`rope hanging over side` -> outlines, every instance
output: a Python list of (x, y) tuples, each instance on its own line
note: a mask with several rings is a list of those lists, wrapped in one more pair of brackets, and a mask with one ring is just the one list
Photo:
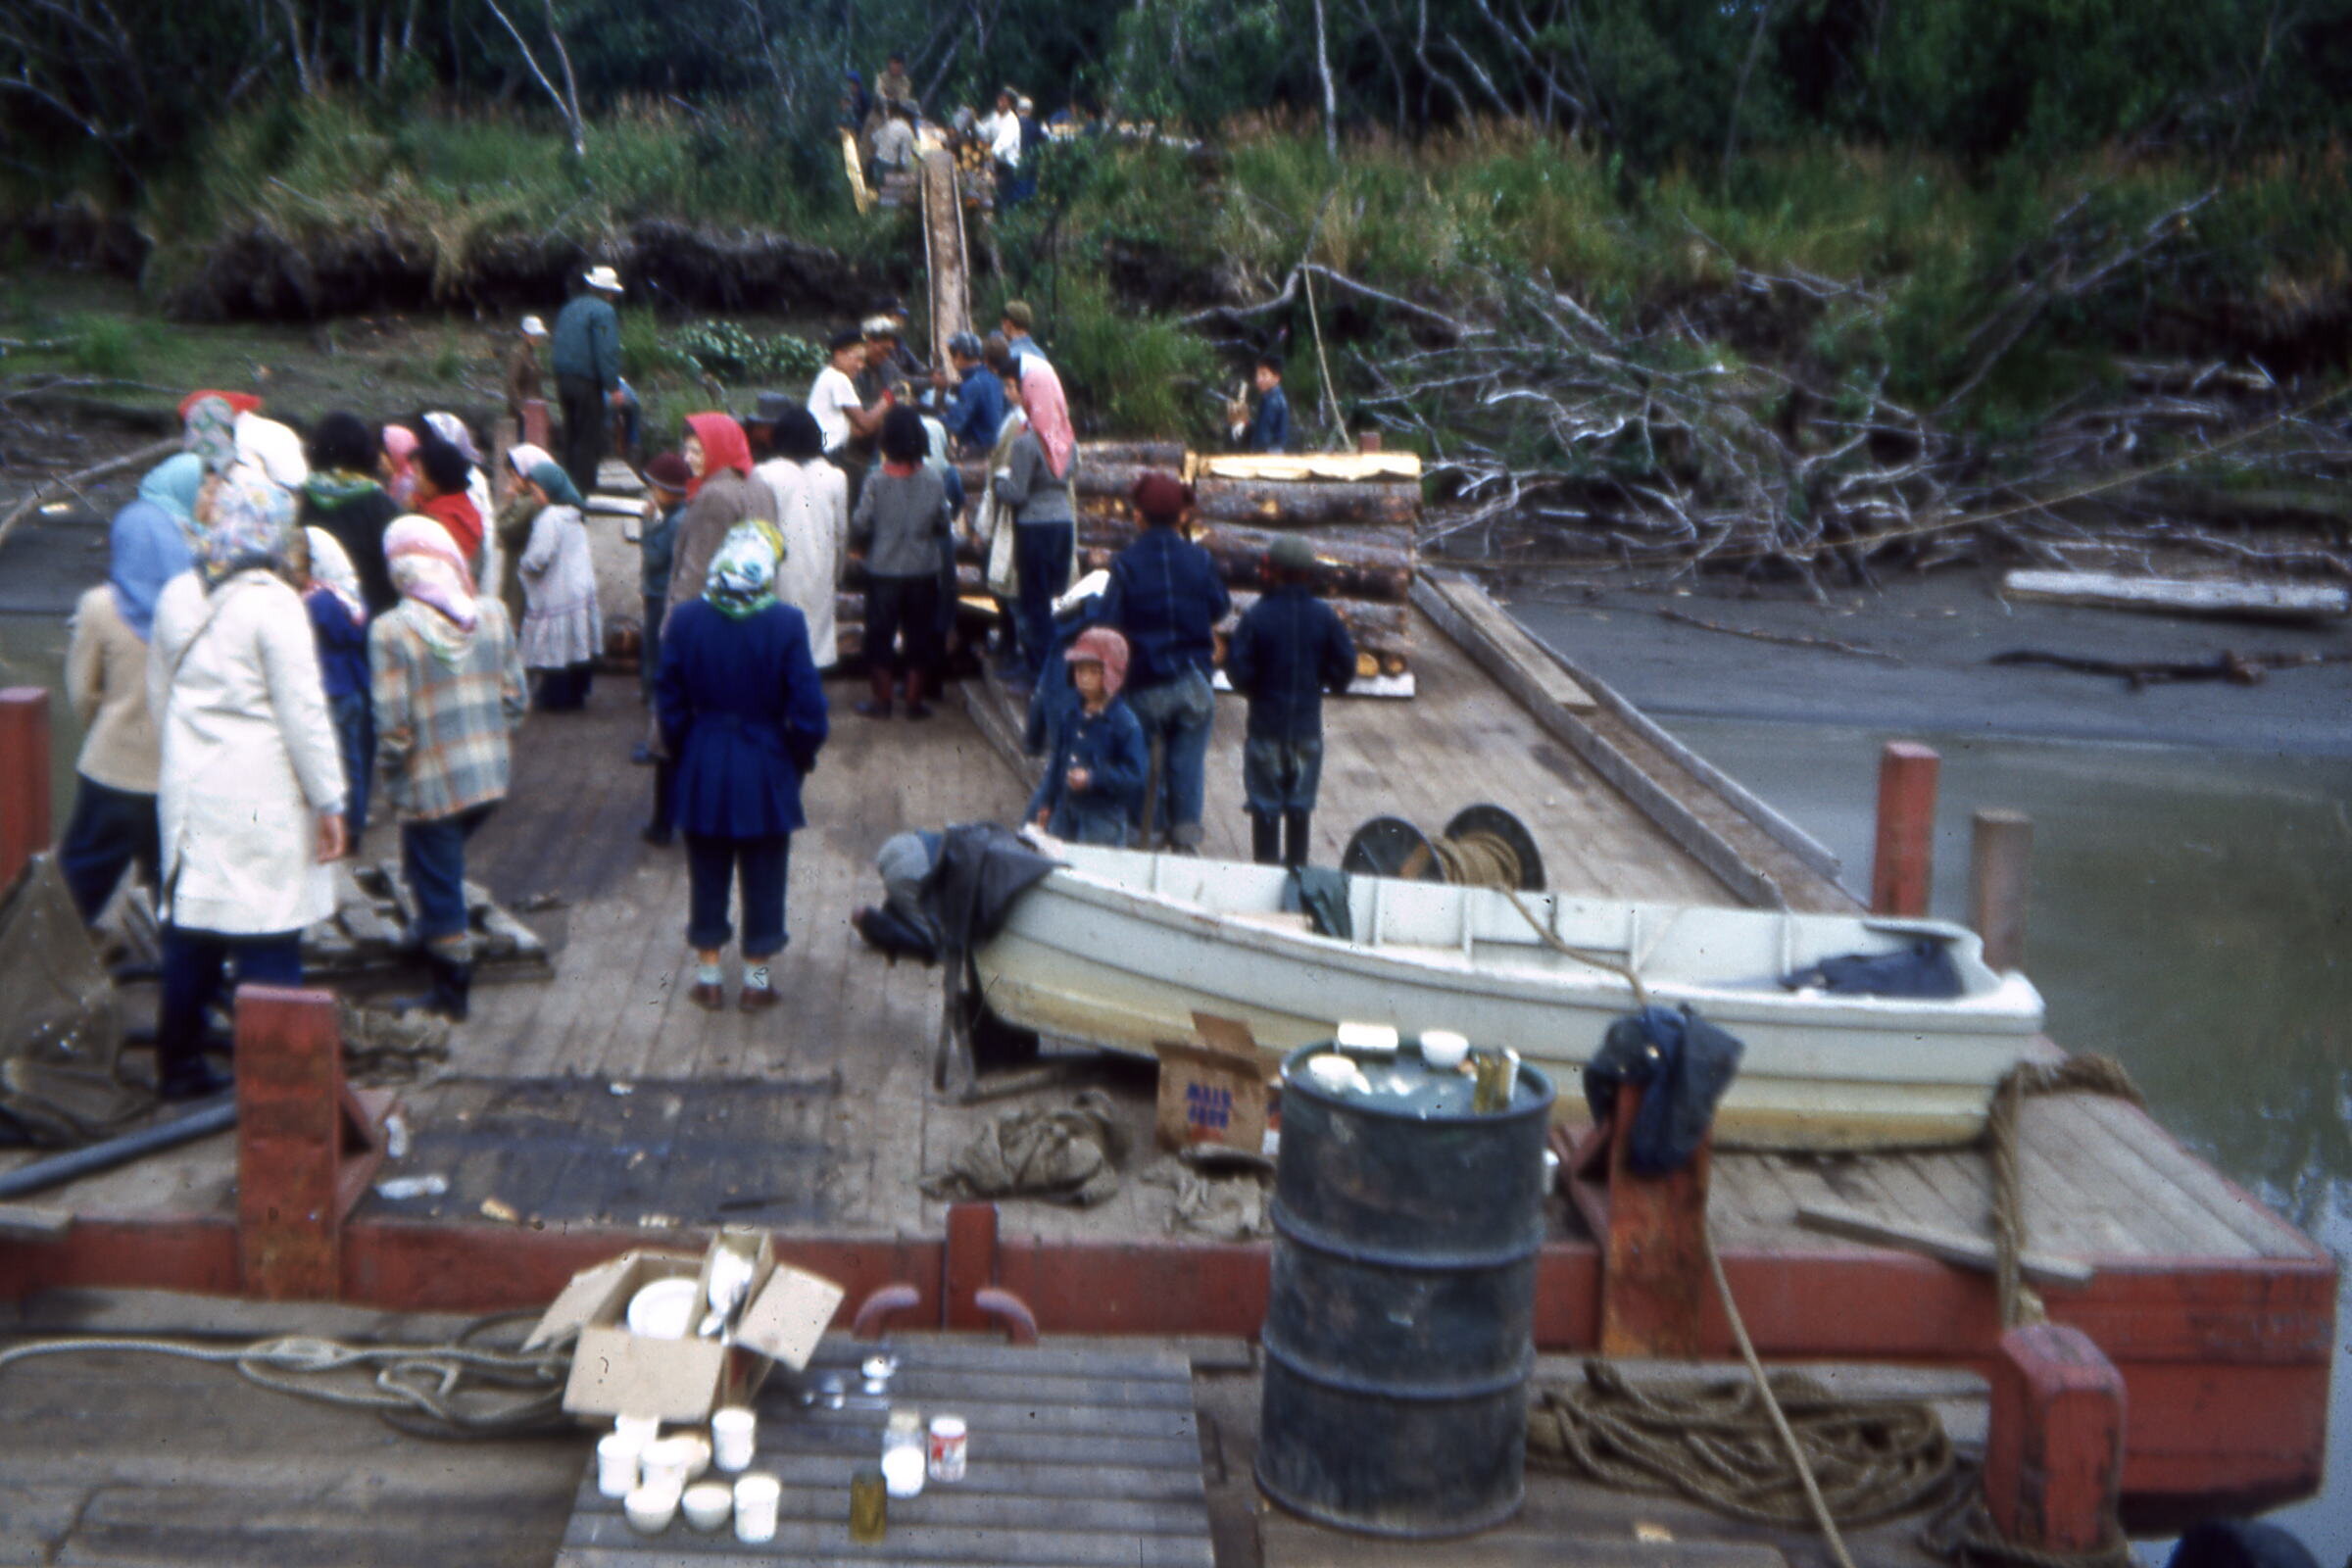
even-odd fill
[(1994, 1236), (2000, 1319), (2004, 1330), (2047, 1318), (2038, 1295), (2024, 1283), (2020, 1260), (2028, 1246), (2019, 1148), (2024, 1101), (2029, 1097), (2072, 1091), (2105, 1094), (2144, 1107), (2144, 1101), (2123, 1067), (2111, 1058), (2094, 1054), (2069, 1057), (2059, 1062), (2019, 1062), (1997, 1084), (1988, 1111), (1985, 1136), (1992, 1190), (1991, 1219)]

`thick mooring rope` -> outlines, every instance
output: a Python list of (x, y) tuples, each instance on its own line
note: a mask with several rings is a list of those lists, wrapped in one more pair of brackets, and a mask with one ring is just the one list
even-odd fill
[(2004, 1329), (2046, 1319), (2039, 1297), (2023, 1280), (2020, 1260), (2028, 1247), (2019, 1148), (2024, 1101), (2029, 1097), (2078, 1090), (2113, 1096), (2139, 1106), (2145, 1103), (2124, 1068), (2110, 1057), (2088, 1054), (2055, 1062), (2019, 1062), (1996, 1085), (1987, 1115), (1985, 1145), (1992, 1185), (1991, 1220), (1994, 1236), (2000, 1320)]

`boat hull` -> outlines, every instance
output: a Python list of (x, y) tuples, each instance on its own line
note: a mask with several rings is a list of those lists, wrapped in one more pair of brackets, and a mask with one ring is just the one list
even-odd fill
[[(1450, 1028), (1483, 1045), (1507, 1046), (1556, 1073), (1583, 1067), (1612, 1021), (1633, 1008), (1642, 941), (1620, 970), (1559, 959), (1540, 946), (1524, 916), (1488, 906), (1449, 912), (1432, 898), (1480, 892), (1396, 882), (1353, 890), (1357, 918), (1406, 937), (1433, 937), (1432, 922), (1455, 921), (1458, 942), (1338, 941), (1313, 935), (1274, 913), (1282, 873), (1266, 868), (1061, 847), (1074, 862), (1027, 893), (974, 961), (989, 1008), (1022, 1027), (1140, 1054), (1190, 1034), (1196, 1009), (1246, 1021), (1270, 1057), (1331, 1037), (1340, 1020), (1394, 1024), (1404, 1035)], [(1617, 910), (1635, 927), (1646, 910), (1661, 948), (1673, 946), (1673, 923), (1689, 913), (1728, 964), (1758, 956), (1740, 948), (1760, 938), (1725, 921), (1784, 922), (1783, 951), (1800, 960), (1842, 939), (1891, 944), (1930, 928), (1949, 934), (1979, 993), (1952, 1003), (1789, 994), (1747, 977), (1729, 985), (1650, 971), (1642, 977), (1648, 1002), (1691, 1005), (1744, 1043), (1742, 1068), (1718, 1112), (1718, 1140), (1728, 1147), (1827, 1150), (1918, 1147), (1970, 1141), (1981, 1131), (1993, 1083), (2030, 1050), (2040, 1023), (2039, 1000), (2021, 977), (1984, 973), (1971, 935), (1958, 929), (1738, 910), (1678, 911), (1534, 896), (1525, 907), (1578, 935), (1605, 928)]]

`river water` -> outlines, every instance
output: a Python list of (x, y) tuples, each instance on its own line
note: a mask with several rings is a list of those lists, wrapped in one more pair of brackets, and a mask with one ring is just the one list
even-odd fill
[[(1965, 919), (1970, 813), (1981, 808), (2014, 808), (2033, 817), (2034, 839), (2027, 967), (2046, 998), (2050, 1035), (2070, 1050), (2105, 1053), (2124, 1062), (2161, 1121), (2210, 1161), (2303, 1227), (2344, 1263), (2352, 1259), (2352, 760), (1909, 731), (1942, 755), (1933, 912)], [(1848, 886), (1868, 888), (1878, 751), (1894, 734), (1867, 729), (1656, 714), (1688, 744), (1745, 783), (1842, 858)], [(2330, 1565), (2352, 1552), (2352, 1381), (2340, 1360), (2332, 1392), (2330, 1464), (2323, 1496), (2276, 1515)], [(2352, 1290), (2338, 1298), (2338, 1342), (2352, 1348)]]

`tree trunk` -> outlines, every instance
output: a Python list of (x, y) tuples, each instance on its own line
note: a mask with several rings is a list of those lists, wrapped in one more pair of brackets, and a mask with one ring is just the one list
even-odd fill
[(1203, 477), (1195, 486), (1199, 514), (1205, 518), (1272, 527), (1293, 527), (1347, 523), (1408, 525), (1418, 520), (1422, 497), (1417, 481), (1368, 482), (1287, 481)]
[(1313, 0), (1313, 11), (1317, 64), (1323, 99), (1323, 115), (1327, 156), (1335, 165), (1339, 156), (1336, 117), (1336, 95), (1329, 58), (1325, 7), (1324, 0)]

